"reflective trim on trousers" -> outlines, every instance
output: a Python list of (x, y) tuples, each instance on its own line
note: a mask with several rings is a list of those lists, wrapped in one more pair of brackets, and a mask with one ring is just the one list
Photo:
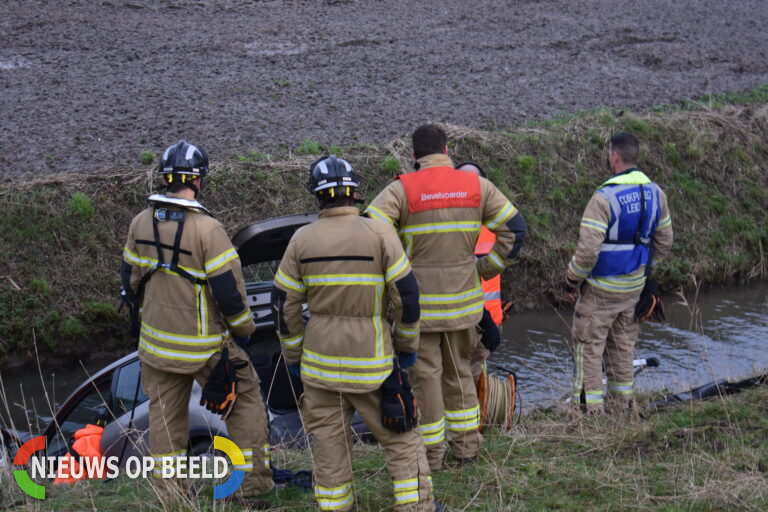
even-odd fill
[(419, 494), (418, 490), (419, 486), (418, 478), (412, 478), (410, 479), (393, 481), (394, 493), (396, 504), (402, 504), (416, 502), (419, 500)]
[(353, 502), (352, 487), (352, 481), (337, 487), (331, 488), (314, 485), (314, 494), (320, 510), (337, 510), (348, 507)]
[(478, 428), (479, 424), (479, 406), (474, 407), (469, 409), (453, 411), (445, 411), (447, 429), (450, 431), (457, 432), (466, 431)]
[(424, 444), (428, 446), (441, 443), (445, 438), (445, 427), (446, 421), (444, 417), (436, 422), (428, 424), (419, 425), (419, 431), (422, 437)]
[(598, 404), (604, 402), (604, 393), (602, 390), (596, 391), (598, 390), (591, 390), (589, 391), (585, 390), (585, 400), (587, 404)]
[(625, 382), (616, 382), (608, 381), (608, 391), (611, 393), (623, 395), (628, 395), (633, 393), (633, 381)]

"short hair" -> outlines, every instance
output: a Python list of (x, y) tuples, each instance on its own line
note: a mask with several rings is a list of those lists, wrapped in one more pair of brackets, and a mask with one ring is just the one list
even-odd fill
[(624, 164), (636, 164), (638, 160), (640, 142), (633, 134), (627, 133), (620, 133), (613, 136), (610, 140), (609, 151), (618, 153), (621, 159)]
[(442, 153), (447, 144), (447, 136), (444, 130), (438, 126), (433, 124), (425, 124), (417, 128), (413, 133), (412, 138), (413, 152), (416, 160), (431, 154)]

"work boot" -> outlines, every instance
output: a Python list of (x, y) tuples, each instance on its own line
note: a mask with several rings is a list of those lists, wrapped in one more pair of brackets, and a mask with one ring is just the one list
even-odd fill
[(477, 455), (469, 457), (467, 457), (461, 458), (463, 457), (455, 457), (455, 461), (457, 466), (462, 466), (469, 465), (475, 463), (477, 459)]
[(435, 512), (446, 512), (446, 509), (439, 501), (435, 500), (434, 503), (435, 508)]

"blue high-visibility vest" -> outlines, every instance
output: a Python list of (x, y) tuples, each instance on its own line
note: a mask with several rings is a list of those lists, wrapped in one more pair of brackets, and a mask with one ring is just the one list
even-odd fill
[[(606, 198), (610, 205), (611, 216), (605, 238), (596, 264), (590, 273), (593, 277), (626, 275), (634, 272), (648, 263), (652, 238), (660, 219), (660, 188), (643, 173), (633, 168), (615, 176), (601, 185), (598, 192)], [(645, 203), (645, 214), (641, 220), (642, 207), (640, 199), (642, 189)], [(641, 221), (641, 228), (638, 234), (638, 225)]]

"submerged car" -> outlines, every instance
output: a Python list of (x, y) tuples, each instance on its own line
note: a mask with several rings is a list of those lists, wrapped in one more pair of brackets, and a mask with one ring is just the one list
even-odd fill
[[(291, 237), (297, 229), (317, 219), (317, 214), (299, 214), (257, 222), (240, 229), (232, 241), (239, 254), (246, 282), (247, 299), (257, 327), (248, 350), (261, 380), (262, 392), (268, 408), (271, 444), (303, 444), (306, 440), (296, 402), (302, 391), (300, 380), (289, 375), (280, 357), (280, 346), (274, 331), (270, 300), (272, 280)], [(66, 452), (74, 432), (94, 421), (99, 413), (105, 414), (108, 420), (101, 443), (104, 456), (119, 456), (122, 460), (133, 455), (142, 455), (148, 452), (149, 404), (140, 382), (140, 365), (137, 352), (133, 352), (102, 369), (81, 385), (65, 400), (43, 432), (47, 442), (47, 456), (59, 456)], [(195, 382), (189, 404), (189, 449), (192, 455), (210, 451), (214, 435), (227, 436), (226, 426), (222, 419), (199, 405), (201, 387)], [(8, 450), (0, 450), (0, 467), (9, 463), (8, 456), (32, 434), (6, 430), (1, 435)], [(364, 424), (357, 415), (353, 422), (353, 429), (358, 436), (366, 440), (371, 438)]]

